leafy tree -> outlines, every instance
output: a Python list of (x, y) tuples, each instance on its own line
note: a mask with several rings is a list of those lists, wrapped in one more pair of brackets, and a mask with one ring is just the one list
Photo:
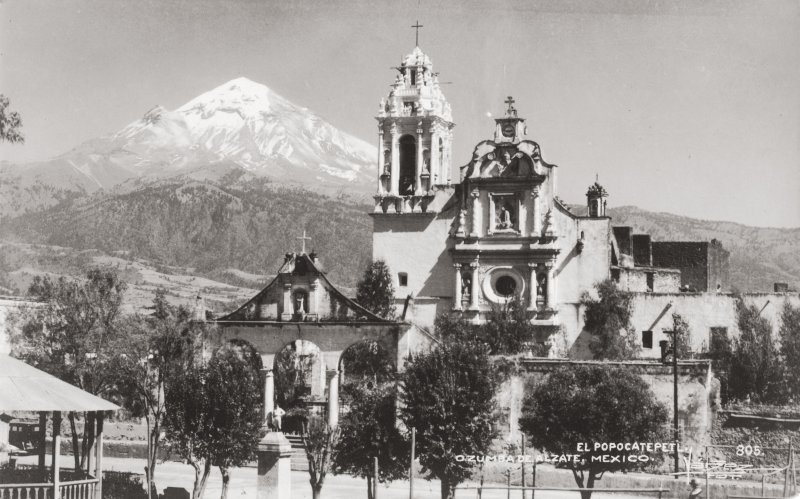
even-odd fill
[(136, 417), (144, 417), (147, 425), (148, 447), (146, 478), (150, 490), (154, 489), (154, 474), (161, 443), (161, 435), (166, 406), (164, 398), (165, 387), (172, 373), (181, 371), (190, 361), (193, 350), (194, 326), (189, 320), (190, 314), (187, 309), (173, 307), (167, 303), (164, 289), (158, 289), (151, 308), (152, 313), (149, 317), (133, 316), (123, 321), (122, 328), (127, 339), (125, 351), (116, 357), (117, 390), (123, 405)]
[[(576, 443), (583, 443), (606, 442), (623, 443), (660, 441), (660, 432), (667, 421), (668, 413), (666, 407), (659, 403), (646, 383), (638, 376), (621, 368), (598, 365), (580, 365), (552, 372), (545, 381), (526, 397), (519, 427), (530, 436), (533, 445), (552, 454), (577, 454)], [(606, 471), (622, 471), (636, 468), (642, 463), (611, 462), (593, 461), (591, 457), (603, 454), (616, 455), (613, 451), (591, 451), (580, 454), (580, 462), (569, 462), (575, 481), (579, 487), (591, 489)], [(582, 499), (591, 499), (590, 490), (581, 492)], [(620, 456), (630, 453), (620, 452)]]
[(781, 327), (779, 332), (781, 340), (780, 350), (785, 368), (785, 385), (789, 390), (791, 396), (795, 398), (795, 402), (800, 396), (800, 307), (794, 307), (787, 301), (784, 305), (781, 315)]
[(719, 381), (720, 385), (720, 397), (723, 404), (728, 402), (730, 389), (729, 387), (730, 383), (729, 376), (731, 363), (731, 359), (733, 354), (733, 344), (726, 331), (725, 334), (720, 333), (716, 334), (712, 331), (711, 341), (707, 357), (711, 360), (712, 370)]
[(394, 289), (391, 272), (386, 263), (382, 260), (376, 260), (369, 265), (357, 285), (356, 302), (381, 317), (388, 319), (393, 319), (396, 315), (394, 304)]
[(194, 362), (187, 365), (184, 371), (173, 374), (165, 392), (166, 410), (164, 422), (167, 437), (171, 444), (171, 449), (194, 468), (194, 482), (192, 492), (192, 499), (199, 499), (203, 497), (207, 480), (211, 470), (212, 462), (209, 456), (209, 445), (213, 443), (209, 436), (212, 432), (210, 414), (212, 402), (207, 389), (208, 368), (204, 365)]
[(488, 451), (495, 434), (493, 425), (494, 397), (498, 383), (497, 374), (490, 361), (486, 346), (474, 341), (445, 342), (428, 352), (414, 354), (409, 357), (402, 375), (401, 417), (407, 428), (415, 428), (417, 432), (417, 447), (424, 473), (441, 481), (441, 499), (451, 499), (454, 494), (454, 487), (472, 475), (472, 464), (455, 460), (458, 455), (482, 454)]
[(241, 350), (234, 347), (227, 347), (216, 353), (209, 363), (207, 380), (208, 400), (213, 401), (210, 410), (209, 459), (220, 469), (222, 477), (222, 488), (221, 499), (226, 499), (230, 480), (230, 468), (243, 466), (255, 456), (262, 422), (260, 414), (263, 402), (260, 395), (260, 374), (249, 359), (241, 356)]
[(374, 458), (378, 457), (379, 473), (379, 481), (384, 482), (398, 479), (404, 477), (409, 450), (405, 440), (396, 427), (396, 384), (387, 383), (381, 386), (368, 387), (362, 384), (351, 389), (351, 399), (349, 410), (340, 422), (341, 437), (334, 451), (333, 464), (333, 472), (338, 474), (346, 473), (367, 479), (368, 499), (373, 499)]
[(338, 427), (331, 428), (323, 418), (318, 416), (311, 416), (303, 426), (301, 436), (306, 454), (308, 464), (309, 480), (312, 490), (313, 499), (319, 499), (326, 475), (331, 469), (332, 462), (331, 458), (333, 450), (337, 444), (340, 433)]
[(595, 358), (611, 360), (623, 360), (635, 358), (640, 350), (630, 321), (632, 310), (631, 302), (633, 298), (631, 294), (619, 288), (613, 280), (608, 279), (594, 285), (599, 299), (592, 298), (587, 292), (581, 298), (581, 303), (585, 308), (585, 329), (591, 333), (590, 349)]
[(782, 362), (772, 334), (772, 327), (769, 320), (760, 316), (760, 310), (754, 305), (747, 305), (740, 298), (736, 304), (737, 323), (741, 334), (734, 341), (730, 360), (729, 381), (729, 396), (736, 401), (749, 399), (763, 403), (781, 403), (785, 397), (783, 382)]
[(20, 131), (22, 125), (22, 121), (18, 112), (8, 110), (9, 104), (9, 99), (4, 95), (0, 94), (0, 142), (5, 141), (12, 143), (24, 143), (24, 137)]
[(192, 492), (192, 499), (203, 498), (211, 466), (219, 466), (223, 476), (222, 498), (227, 496), (231, 467), (242, 465), (254, 456), (259, 436), (261, 423), (260, 414), (259, 374), (249, 359), (242, 356), (236, 348), (229, 347), (218, 350), (206, 365), (198, 359), (187, 364), (182, 372), (172, 372), (170, 381), (166, 386), (166, 410), (164, 425), (173, 450), (195, 469), (195, 479)]
[[(93, 268), (88, 271), (85, 280), (58, 279), (36, 276), (27, 292), (30, 297), (41, 302), (41, 306), (31, 308), (11, 335), (12, 351), (14, 355), (43, 370), (94, 395), (109, 396), (115, 388), (114, 359), (124, 348), (125, 339), (118, 327), (126, 284), (113, 268)], [(87, 452), (94, 443), (94, 413), (84, 414), (85, 425), (83, 438), (80, 444), (74, 412), (69, 412), (76, 470), (88, 465)]]
[(485, 345), (489, 350), (489, 355), (512, 355), (525, 352), (532, 351), (535, 356), (544, 356), (548, 354), (549, 348), (546, 344), (534, 343), (536, 336), (536, 327), (530, 323), (530, 317), (521, 299), (514, 299), (505, 304), (493, 307), (487, 315), (487, 321), (481, 325), (472, 324), (460, 314), (440, 314), (435, 320), (434, 326), (438, 336), (445, 341), (476, 341)]

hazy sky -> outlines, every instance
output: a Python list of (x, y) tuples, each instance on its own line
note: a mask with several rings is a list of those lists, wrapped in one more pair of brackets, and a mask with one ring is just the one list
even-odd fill
[(633, 204), (645, 209), (766, 226), (800, 227), (800, 3), (796, 1), (653, 1), (639, 0), (595, 2), (550, 0), (512, 2), (395, 0), (386, 1), (158, 0), (0, 0), (0, 90), (24, 117), (25, 146), (0, 145), (0, 158), (16, 161), (43, 160), (66, 151), (85, 140), (120, 129), (157, 104), (173, 110), (201, 93), (241, 75), (264, 84), (297, 104), (309, 107), (338, 127), (375, 144), (377, 135), (374, 116), (394, 77), (392, 69), (414, 46), (414, 20), (421, 21), (420, 46), (432, 59), (453, 109), (456, 130), (454, 161), (461, 165), (469, 161), (474, 144), (491, 135), (493, 123), (486, 113), (502, 114), (504, 97), (514, 95), (520, 115), (528, 119), (529, 137), (540, 144), (544, 160), (558, 165), (559, 196), (569, 202), (584, 202), (584, 192), (597, 173), (609, 192), (609, 205)]

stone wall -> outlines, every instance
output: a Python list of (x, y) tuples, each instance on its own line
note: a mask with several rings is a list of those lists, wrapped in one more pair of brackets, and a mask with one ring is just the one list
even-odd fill
[[(668, 429), (672, 428), (673, 400), (673, 377), (672, 366), (650, 361), (605, 362), (593, 361), (578, 361), (559, 359), (520, 360), (520, 370), (504, 382), (498, 392), (499, 417), (498, 422), (502, 436), (512, 441), (518, 441), (520, 435), (518, 423), (525, 395), (556, 369), (584, 364), (597, 364), (618, 366), (639, 374), (652, 389), (657, 400), (664, 404), (669, 412)], [(679, 424), (682, 429), (682, 443), (698, 448), (708, 444), (716, 408), (715, 404), (717, 399), (716, 384), (708, 361), (679, 361)]]

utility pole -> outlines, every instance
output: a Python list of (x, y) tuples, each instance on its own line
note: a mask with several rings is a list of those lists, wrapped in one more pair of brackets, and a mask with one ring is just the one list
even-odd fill
[(665, 345), (666, 341), (661, 342), (662, 352), (662, 363), (666, 362), (666, 355), (671, 353), (672, 357), (673, 377), (673, 433), (674, 455), (674, 469), (675, 479), (679, 478), (679, 426), (678, 403), (678, 338), (677, 331), (663, 331), (672, 337), (671, 346), (668, 350)]
[(415, 440), (416, 432), (414, 427), (412, 427), (411, 438), (411, 447), (409, 473), (409, 499), (413, 499), (413, 486), (414, 472), (415, 450)]

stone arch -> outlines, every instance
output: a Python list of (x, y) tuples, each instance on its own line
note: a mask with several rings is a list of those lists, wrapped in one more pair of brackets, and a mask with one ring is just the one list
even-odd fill
[(320, 348), (313, 342), (302, 339), (295, 339), (286, 344), (275, 353), (273, 364), (273, 371), (275, 378), (275, 395), (277, 403), (283, 407), (291, 408), (303, 402), (324, 400), (326, 385), (326, 366), (324, 356)]
[(417, 157), (417, 145), (415, 137), (411, 135), (403, 135), (399, 140), (399, 189), (401, 195), (410, 195), (414, 193)]

